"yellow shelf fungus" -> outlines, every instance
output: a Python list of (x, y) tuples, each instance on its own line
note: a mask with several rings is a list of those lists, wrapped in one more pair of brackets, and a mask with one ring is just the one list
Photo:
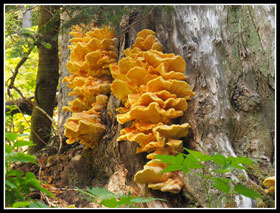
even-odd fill
[(190, 89), (190, 85), (185, 82), (187, 78), (184, 74), (186, 68), (186, 64), (183, 58), (172, 53), (166, 54), (162, 52), (163, 48), (153, 31), (145, 29), (138, 33), (133, 48), (127, 48), (124, 52), (125, 57), (120, 60), (117, 65), (110, 65), (110, 70), (114, 80), (112, 83), (112, 93), (123, 102), (124, 106), (117, 109), (120, 114), (117, 115), (117, 120), (121, 125), (129, 121), (133, 121), (132, 125), (121, 130), (121, 134), (117, 141), (126, 140), (139, 143), (136, 152), (148, 152), (147, 158), (151, 160), (144, 166), (143, 170), (137, 172), (134, 178), (135, 182), (141, 184), (148, 184), (149, 188), (165, 192), (178, 193), (183, 186), (179, 172), (160, 173), (167, 165), (154, 158), (154, 155), (161, 154), (175, 155), (179, 152), (183, 152), (182, 138), (186, 136), (190, 127), (189, 123), (179, 124), (175, 124), (174, 119), (181, 117), (188, 107), (187, 102), (195, 93)]
[(266, 189), (265, 190), (265, 194), (271, 193), (275, 193), (275, 176), (271, 177), (269, 177), (264, 180), (263, 183), (265, 187), (269, 187)]
[(68, 84), (67, 86), (73, 90), (67, 95), (72, 96), (77, 96), (74, 100), (69, 102), (69, 106), (64, 106), (62, 111), (70, 111), (74, 114), (64, 123), (65, 131), (65, 136), (69, 138), (66, 142), (70, 144), (80, 140), (80, 143), (85, 144), (85, 147), (95, 147), (106, 129), (102, 123), (100, 117), (100, 113), (107, 104), (108, 98), (106, 95), (110, 94), (111, 90), (111, 77), (109, 67), (111, 65), (116, 65), (117, 55), (116, 39), (112, 30), (107, 27), (100, 29), (92, 27), (85, 33), (82, 32), (82, 28), (75, 26), (72, 32), (68, 33), (75, 37), (69, 40), (73, 44), (68, 46), (71, 51), (70, 58), (66, 66), (71, 75), (64, 78), (62, 82)]

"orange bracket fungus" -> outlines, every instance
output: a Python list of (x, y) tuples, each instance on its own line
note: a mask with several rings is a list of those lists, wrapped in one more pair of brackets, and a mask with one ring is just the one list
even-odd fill
[(71, 144), (78, 140), (87, 147), (95, 147), (100, 139), (105, 130), (105, 126), (101, 123), (100, 114), (101, 110), (107, 105), (108, 99), (107, 95), (111, 93), (111, 76), (109, 66), (116, 64), (117, 56), (116, 39), (112, 30), (107, 27), (101, 29), (95, 28), (89, 30), (85, 33), (82, 32), (82, 28), (75, 26), (72, 32), (69, 33), (75, 38), (69, 39), (72, 44), (68, 46), (71, 51), (70, 58), (66, 66), (71, 75), (63, 79), (63, 83), (68, 82), (68, 87), (73, 90), (67, 95), (72, 96), (77, 96), (74, 100), (69, 102), (69, 106), (64, 106), (62, 111), (71, 111), (73, 116), (69, 118), (64, 125), (65, 129), (65, 136), (69, 138), (66, 142)]
[(275, 193), (275, 176), (271, 177), (269, 177), (264, 180), (263, 183), (265, 187), (268, 187), (268, 189), (265, 189), (265, 194), (271, 193)]
[(179, 193), (183, 185), (179, 172), (174, 172), (160, 173), (167, 165), (154, 158), (154, 155), (160, 154), (171, 155), (175, 155), (179, 152), (183, 152), (182, 138), (186, 136), (190, 127), (189, 123), (176, 124), (174, 119), (181, 117), (188, 107), (187, 100), (190, 100), (195, 94), (190, 88), (189, 84), (184, 81), (188, 78), (184, 74), (186, 68), (186, 64), (183, 58), (172, 53), (168, 54), (163, 53), (162, 46), (152, 30), (145, 29), (137, 33), (137, 37), (132, 49), (128, 48), (124, 52), (125, 57), (118, 61), (118, 64), (110, 64), (110, 70), (114, 80), (111, 87), (113, 94), (122, 101), (124, 106), (118, 108), (117, 121), (121, 124), (132, 121), (131, 127), (122, 128), (118, 141), (126, 140), (138, 143), (137, 153), (144, 152), (148, 152), (147, 158), (151, 160), (144, 166), (143, 170), (137, 172), (134, 178), (135, 182), (141, 184), (148, 184), (148, 187), (155, 190), (160, 190), (164, 192)]

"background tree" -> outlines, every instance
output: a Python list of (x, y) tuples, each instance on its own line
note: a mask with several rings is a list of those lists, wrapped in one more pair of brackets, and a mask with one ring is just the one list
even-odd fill
[[(35, 98), (35, 104), (45, 111), (50, 117), (52, 117), (55, 104), (55, 99), (59, 76), (59, 70), (58, 63), (59, 65), (58, 54), (58, 35), (60, 23), (60, 15), (59, 6), (40, 6), (40, 11), (39, 22), (38, 27), (39, 39), (37, 44), (39, 53), (39, 59), (36, 83)], [(32, 130), (30, 138), (36, 146), (29, 147), (29, 153), (33, 153), (38, 150), (42, 147), (47, 143), (50, 137), (51, 128), (52, 124), (51, 120), (39, 109), (35, 108), (32, 112), (31, 127)]]

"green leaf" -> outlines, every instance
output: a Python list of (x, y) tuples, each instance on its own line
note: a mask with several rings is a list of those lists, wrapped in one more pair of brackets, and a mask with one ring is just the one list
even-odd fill
[(206, 155), (200, 152), (192, 150), (185, 148), (184, 149), (189, 152), (189, 154), (199, 161), (200, 162), (204, 161), (208, 161), (212, 160), (212, 157), (208, 155)]
[(167, 200), (159, 198), (147, 197), (131, 197), (133, 198), (129, 201), (132, 203), (143, 203), (150, 202), (156, 200), (165, 201)]
[(12, 193), (14, 194), (12, 195), (19, 199), (23, 201), (25, 200), (25, 198), (23, 194), (19, 189), (20, 188), (17, 188), (13, 189)]
[(17, 208), (26, 207), (30, 206), (30, 202), (28, 201), (21, 201), (13, 203), (12, 208)]
[(49, 191), (46, 189), (42, 187), (40, 187), (39, 190), (44, 193), (48, 196), (54, 199), (55, 199), (54, 195)]
[(8, 180), (5, 180), (5, 187), (8, 188), (15, 189), (18, 187), (16, 185)]
[(9, 145), (7, 144), (5, 144), (5, 153), (11, 153), (13, 148)]
[(213, 156), (212, 155), (212, 159), (216, 164), (221, 165), (225, 165), (226, 161), (226, 157), (220, 154), (217, 154)]
[(35, 201), (31, 202), (31, 203), (29, 207), (30, 208), (49, 208), (46, 204), (40, 201), (36, 202)]
[(100, 202), (100, 204), (105, 206), (106, 207), (111, 208), (115, 208), (120, 205), (118, 201), (117, 202), (116, 198), (112, 198), (108, 199), (105, 199)]
[(39, 180), (35, 179), (24, 179), (26, 180), (25, 183), (27, 186), (40, 190), (41, 189), (41, 185)]
[(256, 199), (256, 198), (260, 197), (259, 193), (258, 193), (255, 191), (241, 184), (236, 184), (234, 188), (234, 191), (238, 193), (243, 195), (252, 199)]
[(204, 168), (203, 166), (199, 164), (199, 160), (191, 155), (190, 155), (185, 158), (183, 163), (186, 168), (191, 169), (195, 169)]
[(42, 41), (41, 44), (47, 49), (51, 49), (52, 45), (49, 43)]
[(9, 132), (6, 132), (5, 135), (6, 138), (11, 141), (15, 141), (18, 136), (18, 134)]
[(11, 152), (13, 153), (8, 153), (10, 154), (5, 156), (7, 156), (7, 159), (5, 159), (9, 162), (18, 162), (29, 163), (33, 163), (37, 165), (39, 164), (36, 161), (36, 157), (32, 155), (22, 153), (18, 152)]
[(182, 164), (184, 159), (182, 155), (176, 155), (178, 156), (170, 155), (155, 155), (156, 158), (161, 160), (161, 162), (171, 164)]
[(251, 166), (254, 161), (248, 158), (243, 156), (238, 157), (234, 157), (230, 156), (227, 158), (231, 160), (233, 164), (241, 164)]
[(212, 185), (214, 186), (214, 187), (223, 192), (228, 193), (230, 192), (229, 180), (225, 178), (221, 178), (217, 177), (218, 178), (211, 178), (211, 180), (212, 180), (216, 183)]
[(106, 199), (116, 197), (121, 195), (115, 194), (114, 194), (106, 189), (107, 188), (92, 187), (94, 188), (90, 189), (87, 187), (88, 192), (89, 192), (94, 195), (100, 199)]
[(7, 170), (6, 177), (12, 176), (21, 177), (23, 176), (23, 172), (19, 170), (9, 170), (8, 172)]
[(36, 179), (37, 181), (37, 178), (34, 173), (30, 172), (26, 172), (25, 175), (26, 178), (29, 179)]
[(37, 145), (32, 143), (34, 142), (30, 141), (27, 141), (19, 140), (15, 142), (13, 146), (16, 148), (17, 147), (30, 146), (34, 146)]
[[(91, 193), (89, 193), (77, 187), (76, 188), (77, 190), (83, 194), (88, 196), (91, 197), (91, 201), (95, 202), (96, 198), (96, 195), (95, 195)], [(83, 198), (85, 198), (84, 196)]]
[(231, 171), (235, 169), (235, 168), (236, 167), (232, 166), (231, 161), (226, 161), (224, 165), (219, 168), (218, 172), (222, 173), (226, 173)]
[(170, 172), (177, 171), (182, 169), (182, 165), (174, 164), (170, 164), (172, 165), (168, 165), (165, 169), (164, 167), (164, 170), (161, 171), (160, 174), (167, 173), (165, 172)]

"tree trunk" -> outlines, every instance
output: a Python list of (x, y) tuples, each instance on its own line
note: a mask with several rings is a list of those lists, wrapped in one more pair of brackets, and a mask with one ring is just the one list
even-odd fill
[[(244, 156), (258, 160), (259, 170), (263, 176), (273, 175), (274, 171), (275, 124), (275, 65), (275, 6), (268, 5), (246, 6), (225, 6), (221, 5), (215, 6), (178, 5), (174, 7), (174, 11), (168, 14), (161, 10), (154, 10), (152, 14), (139, 21), (141, 14), (134, 13), (130, 16), (129, 23), (134, 23), (125, 35), (120, 36), (119, 45), (119, 55), (121, 56), (124, 49), (133, 45), (138, 31), (145, 29), (150, 29), (156, 32), (158, 38), (164, 46), (164, 53), (174, 53), (183, 57), (188, 65), (185, 73), (188, 77), (187, 81), (196, 95), (188, 104), (188, 110), (181, 118), (180, 123), (190, 122), (191, 128), (188, 136), (184, 137), (184, 147), (199, 151), (211, 155), (219, 153), (228, 156)], [(143, 207), (207, 207), (207, 199), (201, 183), (191, 175), (187, 174), (183, 178), (185, 186), (182, 191), (177, 195), (148, 190), (144, 185), (134, 183), (133, 178), (135, 173), (143, 168), (146, 161), (146, 154), (136, 154), (137, 144), (126, 141), (116, 142), (123, 126), (117, 123), (115, 109), (121, 105), (120, 101), (111, 94), (107, 108), (103, 114), (103, 120), (107, 127), (103, 138), (95, 149), (85, 151), (80, 161), (84, 168), (74, 165), (69, 170), (69, 176), (74, 175), (72, 171), (77, 171), (75, 178), (70, 184), (81, 186), (100, 185), (106, 185), (110, 191), (126, 193), (130, 191), (137, 196), (150, 196), (166, 198), (167, 202), (155, 201), (144, 205)], [(251, 207), (255, 204), (249, 199), (243, 196), (236, 196), (234, 205), (238, 207)], [(250, 179), (255, 175), (243, 172), (244, 179)], [(230, 177), (235, 178), (237, 174), (231, 173)], [(258, 180), (254, 180), (257, 184), (262, 185)], [(89, 159), (87, 166), (85, 166), (86, 159)], [(66, 116), (60, 112), (59, 116)], [(88, 178), (83, 177), (88, 174)], [(214, 196), (215, 201), (218, 196)]]
[[(60, 22), (59, 11), (59, 6), (40, 6), (40, 15), (39, 20), (38, 31), (41, 37), (40, 38), (38, 46), (39, 54), (39, 59), (36, 83), (35, 100), (35, 104), (45, 111), (50, 117), (52, 117), (55, 104), (56, 91), (58, 83), (59, 74), (58, 63), (58, 33)], [(39, 110), (36, 108), (32, 111), (31, 128), (32, 129), (30, 139), (37, 146), (31, 146), (28, 151), (32, 154), (41, 148), (45, 145), (43, 142), (47, 143), (50, 137), (52, 122)]]

